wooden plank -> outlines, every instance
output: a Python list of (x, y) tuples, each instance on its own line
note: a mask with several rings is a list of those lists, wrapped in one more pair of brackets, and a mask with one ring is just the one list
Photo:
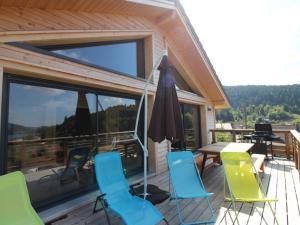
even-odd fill
[[(276, 190), (278, 179), (277, 181), (278, 175), (278, 163), (277, 163), (274, 161), (267, 161), (266, 164), (265, 174), (264, 179), (267, 179), (268, 181), (265, 186), (264, 191), (266, 191), (267, 197), (272, 199), (276, 199), (276, 194), (277, 194)], [(268, 204), (264, 204), (264, 206), (262, 212), (263, 217), (261, 217), (261, 223), (264, 224), (273, 224), (274, 220), (274, 218)], [(274, 210), (275, 210), (275, 203), (277, 202), (272, 202), (271, 205)], [(249, 225), (251, 224), (249, 223), (248, 223)]]
[(300, 221), (300, 214), (298, 198), (295, 187), (292, 172), (293, 168), (291, 165), (290, 161), (284, 161), (285, 165), (285, 171), (286, 186), (287, 206), (287, 216), (288, 214), (287, 224), (296, 224), (296, 221)]

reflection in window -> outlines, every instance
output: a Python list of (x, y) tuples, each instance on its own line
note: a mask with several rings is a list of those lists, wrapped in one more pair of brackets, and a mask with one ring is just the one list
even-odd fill
[(191, 149), (194, 150), (200, 147), (201, 146), (201, 142), (200, 137), (201, 139), (200, 128), (200, 121), (199, 110), (197, 106), (187, 104), (183, 104), (181, 105), (182, 109), (183, 119), (184, 130), (185, 144), (187, 149)]
[(7, 172), (21, 170), (25, 175), (32, 203), (36, 207), (41, 207), (69, 196), (96, 188), (94, 174), (94, 156), (97, 152), (116, 150), (120, 151), (125, 172), (127, 176), (133, 175), (141, 172), (143, 163), (142, 152), (133, 138), (133, 134), (138, 105), (139, 101), (134, 98), (124, 98), (99, 95), (81, 90), (70, 90), (18, 83), (9, 80), (7, 139)]
[(133, 139), (134, 129), (137, 113), (139, 102), (138, 100), (130, 98), (124, 98), (100, 95), (98, 97), (99, 125), (99, 131), (98, 136), (100, 140), (99, 145), (99, 150), (104, 151), (111, 150), (113, 147), (121, 153), (124, 171), (127, 176), (135, 174), (141, 170), (143, 162), (142, 152), (136, 140)]
[(90, 153), (94, 140), (95, 135), (94, 125), (96, 122), (95, 118), (96, 106), (96, 95), (82, 92), (83, 91), (73, 91), (14, 83), (10, 83), (9, 92), (8, 135), (8, 153), (7, 172), (11, 172), (17, 170), (21, 170), (25, 175), (32, 203), (39, 206), (46, 201), (51, 201), (74, 192), (85, 190), (94, 184), (93, 167), (91, 162)]
[(143, 41), (141, 40), (139, 41), (124, 42), (108, 43), (96, 43), (77, 45), (67, 45), (62, 47), (60, 46), (56, 47), (52, 45), (50, 49), (54, 53), (91, 65), (99, 66), (101, 68), (123, 73), (129, 75), (137, 77), (144, 77), (144, 66), (143, 45)]

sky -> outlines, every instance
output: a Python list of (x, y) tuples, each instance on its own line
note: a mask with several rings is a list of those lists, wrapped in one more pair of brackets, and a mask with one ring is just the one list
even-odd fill
[(300, 83), (300, 0), (203, 0), (180, 0), (198, 35), (200, 40), (212, 63), (223, 85), (279, 85)]

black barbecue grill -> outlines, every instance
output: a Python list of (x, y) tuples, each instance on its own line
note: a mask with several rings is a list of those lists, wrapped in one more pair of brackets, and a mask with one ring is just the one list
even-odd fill
[(254, 140), (255, 142), (255, 144), (253, 148), (252, 149), (252, 153), (261, 154), (265, 154), (267, 157), (267, 145), (269, 141), (270, 145), (272, 157), (273, 160), (274, 155), (273, 153), (272, 142), (276, 141), (277, 142), (282, 142), (282, 139), (278, 136), (274, 135), (272, 129), (272, 125), (267, 123), (259, 123), (255, 124), (255, 130), (252, 134), (243, 136), (246, 139), (250, 139), (252, 143)]

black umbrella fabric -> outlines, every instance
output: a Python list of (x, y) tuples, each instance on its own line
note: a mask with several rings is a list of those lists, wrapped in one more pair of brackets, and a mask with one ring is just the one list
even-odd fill
[(92, 129), (91, 128), (91, 117), (87, 100), (85, 93), (81, 91), (79, 91), (78, 93), (77, 108), (76, 106), (75, 121), (74, 126), (75, 130), (74, 135), (82, 135), (91, 134)]
[(167, 56), (164, 56), (158, 68), (160, 71), (160, 76), (159, 80), (154, 104), (151, 118), (149, 126), (148, 135), (154, 142), (161, 142), (166, 139), (172, 142), (179, 141), (183, 143), (184, 139), (183, 124), (180, 107), (176, 91), (174, 75), (176, 71), (173, 65), (169, 61)]

